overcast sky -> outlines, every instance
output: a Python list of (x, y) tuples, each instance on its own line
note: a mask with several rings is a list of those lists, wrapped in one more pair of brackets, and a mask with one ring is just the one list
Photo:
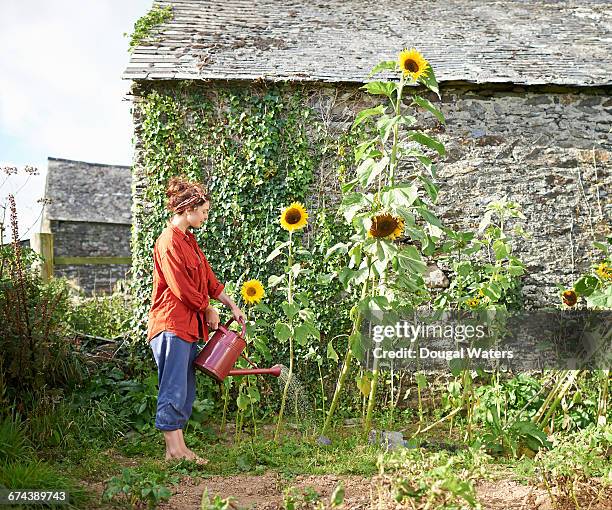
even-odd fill
[(128, 59), (128, 39), (122, 34), (132, 31), (134, 22), (151, 8), (152, 0), (0, 0), (0, 126), (0, 165), (12, 165), (21, 168), (27, 164), (38, 167), (41, 175), (29, 178), (22, 170), (18, 176), (7, 176), (0, 171), (0, 206), (5, 205), (8, 193), (16, 193), (20, 238), (26, 239), (40, 228), (35, 219), (41, 214), (41, 205), (35, 202), (43, 196), (48, 156), (108, 164), (132, 165), (132, 127), (129, 102), (125, 99), (131, 82), (120, 79)]

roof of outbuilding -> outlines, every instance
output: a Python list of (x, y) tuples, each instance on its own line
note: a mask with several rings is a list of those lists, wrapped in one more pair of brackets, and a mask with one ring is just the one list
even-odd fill
[(118, 166), (61, 159), (48, 157), (48, 170), (46, 178), (45, 196), (53, 201), (45, 206), (44, 211), (44, 220), (56, 220), (106, 223), (131, 224), (131, 168), (127, 166)]
[(612, 84), (612, 7), (609, 0), (450, 0), (442, 1), (420, 0), (322, 0), (311, 2), (292, 0), (155, 0), (155, 6), (173, 5), (173, 19), (154, 29), (148, 44), (136, 47), (123, 77), (136, 80), (199, 79), (342, 82), (363, 83), (372, 67), (381, 60), (395, 59), (400, 48), (415, 46), (431, 62), (439, 81), (456, 81), (478, 83), (552, 84), (586, 86)]

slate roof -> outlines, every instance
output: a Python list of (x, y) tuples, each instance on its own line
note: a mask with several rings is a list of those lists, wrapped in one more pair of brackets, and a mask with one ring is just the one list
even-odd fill
[(127, 166), (116, 166), (54, 158), (48, 157), (48, 170), (46, 178), (45, 197), (51, 199), (52, 203), (45, 205), (42, 225), (48, 225), (47, 221), (54, 220), (126, 224), (131, 224), (131, 168)]
[(497, 0), (318, 0), (311, 1), (279, 0), (155, 0), (154, 5), (173, 5), (173, 19), (155, 29), (159, 33), (150, 39), (150, 44), (137, 46), (122, 77), (135, 80), (215, 79), (285, 81), (303, 81), (363, 83), (371, 67), (380, 60), (394, 59), (403, 47), (416, 46), (433, 65), (439, 81), (456, 81), (478, 83), (512, 82), (518, 84), (551, 84), (588, 86), (612, 84), (612, 2), (608, 0)]

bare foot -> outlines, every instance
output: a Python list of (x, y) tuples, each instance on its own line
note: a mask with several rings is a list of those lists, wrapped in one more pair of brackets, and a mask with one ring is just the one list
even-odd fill
[(165, 458), (167, 461), (174, 460), (187, 460), (196, 462), (196, 464), (200, 465), (204, 465), (208, 463), (208, 459), (205, 459), (197, 455), (192, 451), (188, 449), (183, 450), (175, 451), (167, 451)]
[(201, 457), (196, 454), (191, 450), (187, 448), (185, 454), (186, 452), (187, 457), (185, 457), (189, 460), (195, 461), (197, 465), (206, 465), (209, 461), (210, 460)]

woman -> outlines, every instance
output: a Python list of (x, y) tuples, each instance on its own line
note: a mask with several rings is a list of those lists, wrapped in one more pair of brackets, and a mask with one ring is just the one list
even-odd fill
[(234, 318), (242, 324), (246, 316), (224, 291), (224, 285), (218, 281), (189, 227), (200, 228), (207, 219), (211, 201), (200, 183), (191, 182), (182, 177), (172, 177), (166, 191), (168, 209), (174, 214), (156, 241), (154, 249), (154, 266), (152, 300), (148, 324), (148, 338), (158, 367), (159, 387), (155, 427), (163, 432), (166, 444), (166, 459), (188, 459), (203, 463), (207, 462), (188, 449), (184, 441), (183, 430), (191, 414), (195, 395), (195, 374), (193, 362), (198, 350), (197, 343), (199, 339), (208, 340), (208, 328), (215, 330), (219, 323), (219, 314), (209, 303), (210, 298), (218, 300), (230, 308)]

